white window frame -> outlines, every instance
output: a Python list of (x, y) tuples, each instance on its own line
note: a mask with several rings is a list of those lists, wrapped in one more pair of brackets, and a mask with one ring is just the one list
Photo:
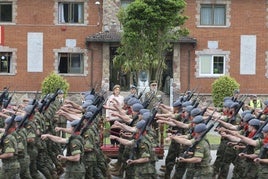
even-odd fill
[[(226, 5), (224, 4), (201, 4), (200, 14), (200, 25), (205, 26), (226, 26)], [(219, 7), (223, 10), (224, 10), (223, 14), (220, 14), (219, 17), (221, 19), (217, 21), (221, 22), (219, 21), (223, 22), (221, 24), (217, 24), (215, 21), (216, 12), (216, 8), (220, 8)], [(203, 8), (209, 8), (210, 10), (210, 14), (208, 16), (209, 19), (205, 19), (203, 20), (202, 16), (202, 12), (206, 13), (205, 12), (205, 10), (202, 11)], [(205, 21), (211, 21), (211, 22), (206, 24)], [(204, 23), (201, 23), (202, 21), (202, 19)], [(203, 18), (205, 16), (204, 14)]]
[[(221, 55), (201, 55), (199, 58), (200, 62), (198, 63), (200, 63), (199, 68), (199, 76), (214, 76), (218, 77), (224, 75), (225, 75), (225, 56)], [(223, 73), (221, 74), (215, 74), (214, 71), (215, 67), (214, 66), (214, 59), (215, 61), (214, 57), (223, 57)], [(210, 70), (209, 68), (210, 72), (208, 73), (202, 73), (202, 63), (201, 61), (204, 56), (208, 57), (210, 61)]]
[[(229, 75), (230, 64), (229, 66), (230, 58), (229, 59), (230, 52), (228, 51), (223, 51), (219, 49), (206, 49), (202, 51), (196, 51), (196, 60), (195, 58), (196, 64), (196, 71), (195, 76), (198, 78), (216, 78), (225, 75)], [(214, 74), (213, 72), (214, 66), (213, 61), (214, 63), (213, 58), (217, 56), (224, 57), (224, 61), (223, 72), (222, 74)], [(203, 56), (210, 56), (211, 58), (210, 62), (211, 67), (210, 72), (209, 74), (202, 74), (201, 71), (201, 61), (200, 61)]]
[[(231, 17), (231, 13), (230, 15), (231, 7), (231, 0), (223, 0), (219, 1), (211, 0), (196, 0), (196, 13), (197, 11), (196, 18), (196, 25), (197, 27), (208, 28), (227, 28), (231, 26), (231, 21), (230, 23)], [(216, 5), (225, 5), (225, 25), (212, 25), (214, 24), (208, 25), (201, 25), (201, 6), (206, 4), (209, 5), (211, 4)]]

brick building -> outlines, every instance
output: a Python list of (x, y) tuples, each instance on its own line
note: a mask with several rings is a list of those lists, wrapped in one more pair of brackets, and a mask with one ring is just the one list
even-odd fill
[[(0, 86), (13, 86), (23, 91), (40, 89), (40, 82), (52, 71), (59, 73), (70, 83), (70, 92), (82, 91), (99, 83), (104, 87), (108, 89), (115, 83), (119, 82), (117, 78), (118, 69), (114, 68), (111, 62), (116, 49), (120, 43), (120, 37), (121, 27), (116, 15), (119, 9), (127, 5), (132, 0), (106, 0), (102, 1), (92, 0), (22, 0), (8, 0), (0, 2), (1, 10), (11, 8), (13, 13), (6, 17), (0, 16), (1, 34), (1, 44), (0, 48), (1, 62)], [(200, 93), (210, 93), (213, 81), (222, 75), (229, 75), (237, 80), (240, 84), (242, 93), (266, 94), (268, 71), (268, 47), (266, 40), (268, 24), (268, 0), (186, 0), (187, 4), (184, 14), (189, 17), (185, 25), (190, 31), (189, 37), (182, 38), (175, 42), (173, 52), (169, 57), (167, 63), (169, 67), (168, 71), (174, 81), (173, 86), (175, 90), (183, 91), (199, 86)], [(1, 64), (8, 63), (8, 68)], [(133, 82), (127, 80), (127, 85)]]
[(63, 76), (70, 84), (70, 91), (75, 92), (87, 89), (96, 81), (101, 81), (101, 76), (96, 69), (102, 69), (102, 62), (97, 60), (92, 60), (92, 53), (87, 47), (85, 43), (85, 39), (88, 35), (97, 33), (101, 31), (102, 27), (101, 21), (102, 17), (102, 1), (88, 0), (22, 0), (6, 0), (0, 2), (0, 10), (1, 14), (0, 19), (1, 33), (0, 58), (1, 56), (0, 71), (0, 87), (7, 86), (18, 91), (35, 91), (41, 89), (41, 83), (45, 77), (53, 71)]

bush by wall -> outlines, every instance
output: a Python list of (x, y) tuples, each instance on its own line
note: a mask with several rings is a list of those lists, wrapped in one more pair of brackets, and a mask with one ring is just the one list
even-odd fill
[(213, 102), (215, 107), (222, 107), (224, 97), (231, 96), (233, 96), (233, 93), (235, 89), (239, 89), (240, 84), (236, 82), (237, 81), (233, 78), (229, 76), (221, 76), (221, 77), (215, 80), (212, 85), (212, 96)]
[(69, 88), (69, 83), (63, 77), (59, 75), (54, 72), (52, 72), (43, 80), (42, 85), (42, 94), (45, 95), (43, 94), (53, 93), (59, 88), (64, 91), (65, 97), (67, 93)]

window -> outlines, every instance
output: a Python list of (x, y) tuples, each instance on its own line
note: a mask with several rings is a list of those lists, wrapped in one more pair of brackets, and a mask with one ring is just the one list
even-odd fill
[(12, 22), (12, 3), (10, 2), (0, 2), (0, 22)]
[(84, 5), (82, 2), (78, 3), (70, 2), (60, 2), (58, 6), (58, 15), (59, 23), (62, 24), (68, 23), (77, 24), (83, 24), (84, 22)]
[(208, 76), (206, 75), (213, 76), (217, 76), (224, 75), (225, 73), (225, 58), (224, 56), (216, 55), (203, 55), (199, 57), (200, 63), (199, 62), (200, 66), (199, 65), (200, 71), (199, 69), (200, 76)]
[(10, 52), (0, 52), (1, 61), (0, 64), (0, 73), (10, 73), (11, 69), (11, 61), (12, 53)]
[(83, 74), (84, 72), (84, 59), (83, 54), (79, 53), (60, 53), (58, 54), (59, 60), (58, 73), (67, 74)]
[(216, 4), (201, 4), (200, 17), (200, 25), (209, 26), (225, 26), (226, 24), (226, 5)]

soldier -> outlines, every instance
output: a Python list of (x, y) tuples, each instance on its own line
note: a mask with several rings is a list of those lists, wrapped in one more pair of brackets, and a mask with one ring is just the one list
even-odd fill
[[(23, 127), (19, 130), (17, 130), (17, 137), (16, 137), (18, 145), (18, 160), (20, 164), (20, 178), (26, 179), (30, 179), (33, 177), (31, 177), (29, 168), (30, 164), (30, 158), (27, 152), (27, 132), (25, 128)], [(19, 123), (23, 120), (23, 117), (21, 116), (16, 116), (14, 120), (15, 120), (16, 124), (16, 128), (17, 127)]]
[[(117, 137), (118, 136), (110, 135), (111, 138), (118, 140), (121, 144), (129, 146), (132, 146), (133, 148), (131, 155), (130, 159), (127, 160), (127, 164), (129, 169), (126, 170), (126, 178), (133, 179), (131, 178), (136, 178), (138, 177), (148, 179), (152, 179), (156, 178), (155, 161), (152, 146), (152, 144), (150, 140), (146, 134), (141, 134), (144, 136), (138, 139), (139, 135), (136, 135), (136, 136), (135, 140), (129, 140)], [(146, 125), (146, 121), (149, 120), (149, 116), (151, 115), (150, 111), (149, 113), (144, 113), (143, 116), (143, 120), (140, 120), (137, 124), (135, 128), (136, 134), (140, 134), (145, 131), (141, 131), (145, 126)]]
[[(16, 179), (20, 178), (19, 177), (20, 171), (20, 165), (17, 159), (18, 149), (18, 145), (16, 139), (12, 134), (15, 130), (16, 129), (15, 126), (14, 117), (12, 120), (12, 117), (10, 117), (5, 120), (6, 131), (4, 132), (8, 135), (3, 135), (1, 139), (2, 147), (1, 149), (2, 151), (0, 155), (0, 159), (1, 159), (3, 164), (2, 167), (2, 174), (1, 178)], [(10, 126), (8, 129), (7, 126)]]
[(202, 179), (212, 179), (212, 167), (210, 166), (211, 156), (210, 149), (210, 145), (208, 141), (204, 136), (204, 138), (200, 138), (203, 132), (204, 132), (208, 129), (207, 128), (205, 124), (202, 123), (195, 126), (194, 129), (195, 136), (194, 137), (194, 141), (189, 140), (181, 137), (173, 137), (176, 141), (184, 145), (190, 146), (194, 144), (193, 143), (198, 141), (198, 143), (195, 148), (192, 157), (189, 158), (185, 156), (181, 156), (176, 160), (181, 163), (185, 163), (189, 164), (187, 168), (186, 179), (191, 179), (196, 177)]
[(84, 151), (84, 142), (83, 138), (79, 135), (80, 131), (76, 132), (74, 130), (75, 128), (78, 124), (80, 120), (76, 120), (72, 121), (71, 124), (73, 135), (67, 139), (66, 138), (62, 138), (54, 135), (48, 134), (43, 134), (41, 137), (43, 140), (48, 138), (49, 139), (55, 142), (68, 145), (67, 146), (67, 152), (66, 156), (62, 155), (58, 155), (57, 158), (61, 161), (66, 161), (66, 170), (64, 178), (66, 179), (70, 179), (79, 178), (84, 179), (85, 177), (85, 169), (83, 161)]

